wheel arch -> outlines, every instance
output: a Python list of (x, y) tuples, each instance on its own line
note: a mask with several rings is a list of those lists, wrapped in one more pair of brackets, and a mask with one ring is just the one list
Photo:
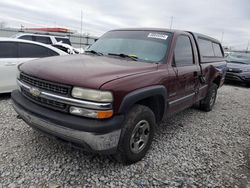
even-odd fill
[(166, 97), (167, 91), (165, 87), (161, 85), (157, 85), (155, 86), (151, 86), (143, 88), (133, 91), (125, 96), (123, 100), (119, 109), (119, 113), (126, 113), (131, 109), (133, 105), (138, 104), (144, 105), (148, 107), (152, 110), (155, 115), (156, 121), (157, 123), (160, 122), (163, 117), (165, 110)]
[(215, 78), (212, 82), (213, 83), (215, 83), (219, 89), (220, 85), (221, 82), (222, 76), (219, 75), (216, 77)]

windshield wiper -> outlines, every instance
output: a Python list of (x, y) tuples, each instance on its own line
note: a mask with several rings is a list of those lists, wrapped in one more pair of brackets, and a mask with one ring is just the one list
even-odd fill
[(119, 54), (112, 53), (108, 53), (108, 55), (117, 56), (125, 58), (129, 58), (135, 61), (139, 60), (137, 59), (139, 58), (135, 55), (129, 55), (121, 53)]
[(103, 53), (95, 51), (96, 50), (88, 50), (84, 52), (95, 54), (101, 56), (103, 55)]

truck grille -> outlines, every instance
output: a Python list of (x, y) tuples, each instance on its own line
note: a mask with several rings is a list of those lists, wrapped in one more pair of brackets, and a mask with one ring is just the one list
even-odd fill
[[(71, 86), (63, 85), (54, 83), (40, 79), (21, 73), (20, 78), (21, 82), (25, 83), (36, 88), (37, 88), (48, 91), (51, 93), (56, 94), (63, 96), (67, 96), (69, 95), (71, 90)], [(24, 89), (22, 89), (22, 94), (27, 98), (33, 102), (34, 102), (42, 106), (56, 110), (66, 112), (68, 112), (68, 105), (57, 101), (44, 98), (37, 96), (32, 95), (28, 90)]]
[(29, 99), (30, 100), (42, 106), (49, 107), (47, 108), (52, 108), (52, 109), (66, 112), (68, 109), (68, 105), (56, 101), (43, 98), (39, 97), (36, 97), (32, 95), (27, 91), (26, 90), (22, 90), (23, 95)]
[(47, 81), (30, 76), (23, 73), (21, 73), (20, 78), (21, 81), (35, 87), (40, 88), (44, 90), (50, 91), (54, 93), (57, 93), (63, 95), (69, 95), (70, 93), (71, 87), (69, 86), (58, 84)]

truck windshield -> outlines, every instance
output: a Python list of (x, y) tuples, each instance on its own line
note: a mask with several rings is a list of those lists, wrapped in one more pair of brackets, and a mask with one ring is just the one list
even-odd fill
[(120, 58), (133, 57), (140, 61), (144, 61), (149, 62), (158, 63), (162, 62), (166, 55), (169, 44), (172, 34), (167, 32), (153, 31), (110, 31), (104, 35), (87, 50), (90, 51), (94, 51), (100, 53), (104, 55), (111, 55), (109, 56), (116, 55), (122, 57)]

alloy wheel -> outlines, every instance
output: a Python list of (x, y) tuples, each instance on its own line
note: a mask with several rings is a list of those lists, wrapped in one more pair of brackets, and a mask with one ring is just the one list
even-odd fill
[(142, 151), (146, 146), (148, 142), (150, 133), (150, 126), (148, 122), (149, 121), (144, 120), (140, 120), (136, 125), (132, 133), (132, 135), (130, 139), (130, 148), (133, 153), (138, 153)]

